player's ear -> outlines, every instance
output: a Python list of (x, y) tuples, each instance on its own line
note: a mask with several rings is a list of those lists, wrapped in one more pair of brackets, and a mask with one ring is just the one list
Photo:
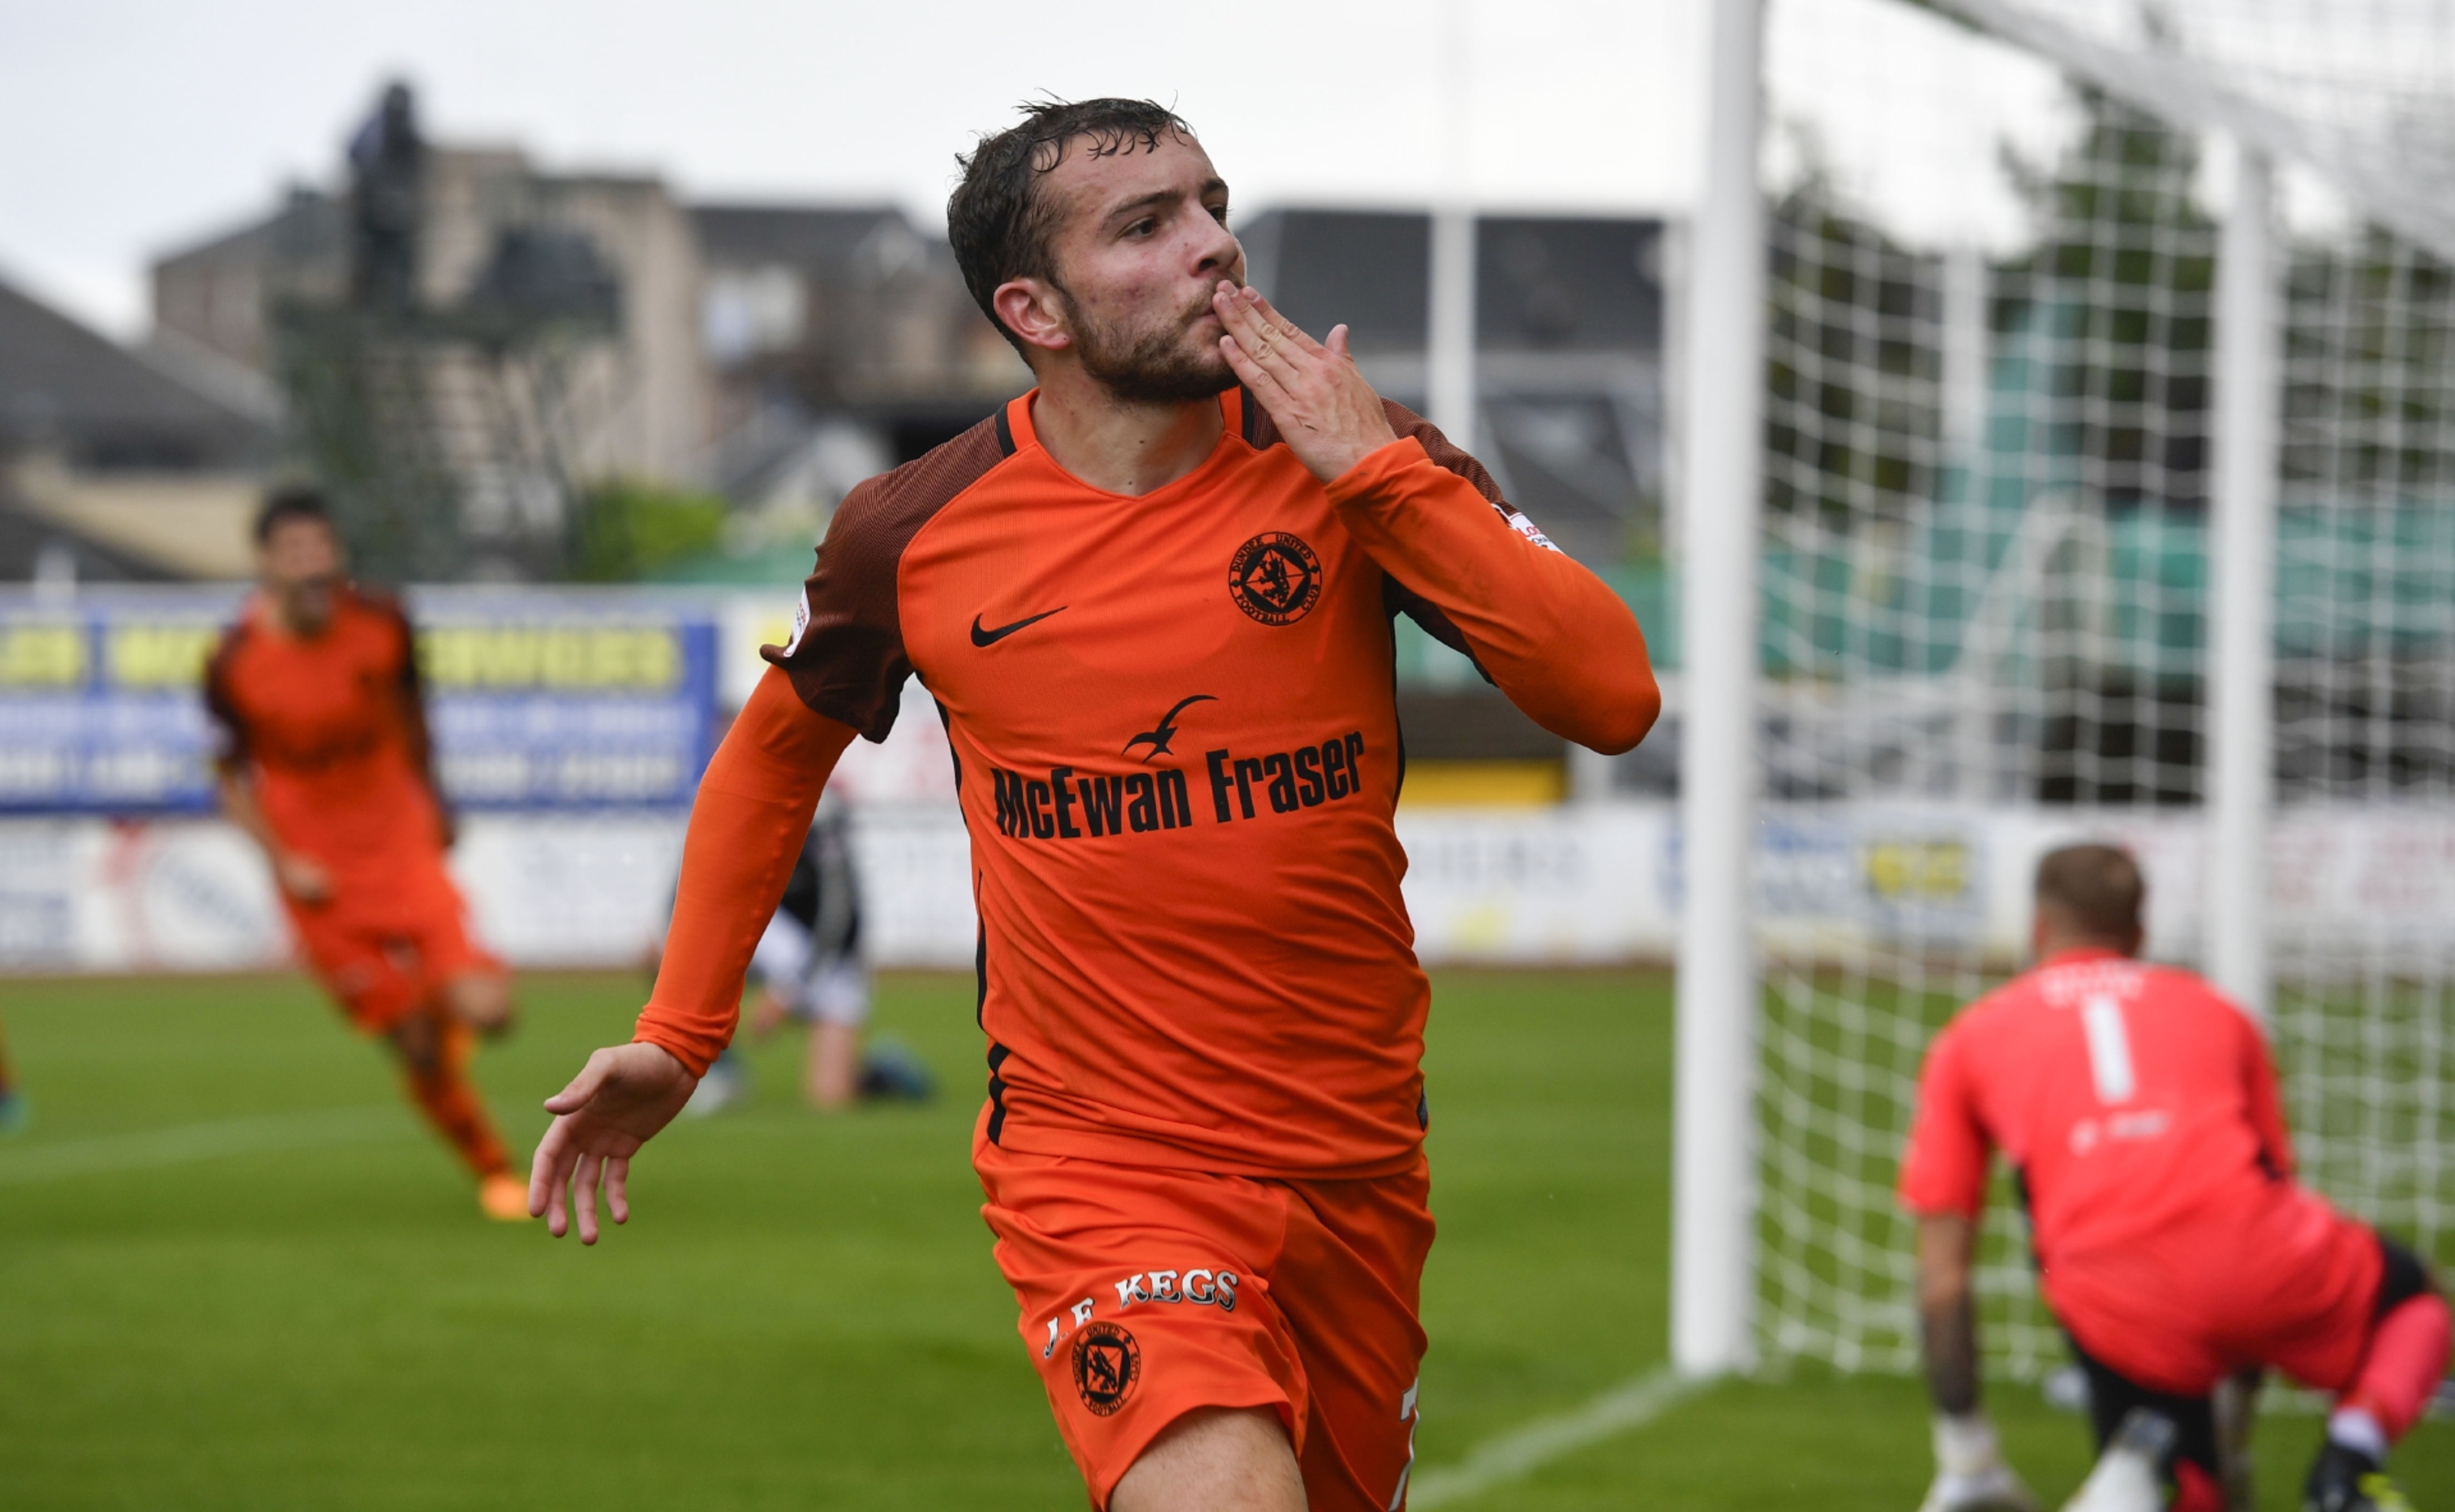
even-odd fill
[(1053, 284), (1036, 277), (1022, 277), (1006, 281), (992, 292), (991, 304), (1002, 323), (1027, 346), (1050, 352), (1064, 351), (1073, 344), (1068, 303)]

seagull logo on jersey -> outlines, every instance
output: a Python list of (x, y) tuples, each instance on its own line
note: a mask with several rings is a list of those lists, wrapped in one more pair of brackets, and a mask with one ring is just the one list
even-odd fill
[(1107, 1321), (1095, 1321), (1085, 1326), (1077, 1335), (1070, 1359), (1076, 1387), (1086, 1407), (1096, 1416), (1105, 1417), (1114, 1414), (1125, 1404), (1141, 1375), (1140, 1348), (1127, 1329)]
[(1199, 701), (1216, 701), (1214, 696), (1195, 695), (1182, 699), (1165, 714), (1154, 729), (1135, 736), (1125, 744), (1124, 753), (1129, 755), (1137, 746), (1148, 744), (1151, 748), (1141, 759), (1146, 763), (1157, 756), (1172, 754), (1170, 743), (1178, 729), (1174, 722), (1178, 715), (1192, 703)]
[(1303, 540), (1288, 533), (1270, 532), (1254, 536), (1237, 550), (1230, 561), (1229, 591), (1237, 605), (1251, 617), (1265, 625), (1283, 626), (1302, 617), (1317, 603), (1321, 593), (1321, 571), (1318, 557)]

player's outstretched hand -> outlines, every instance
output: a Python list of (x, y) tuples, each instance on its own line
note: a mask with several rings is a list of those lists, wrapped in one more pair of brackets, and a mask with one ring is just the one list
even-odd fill
[(671, 1054), (655, 1045), (637, 1042), (596, 1050), (575, 1079), (543, 1105), (557, 1117), (534, 1154), (529, 1194), (529, 1213), (546, 1218), (550, 1234), (558, 1240), (572, 1229), (571, 1209), (577, 1206), (578, 1234), (583, 1244), (593, 1244), (599, 1235), (596, 1196), (601, 1179), (608, 1211), (616, 1223), (628, 1221), (626, 1184), (629, 1159), (648, 1139), (664, 1127), (687, 1101), (698, 1081)]
[(1316, 341), (1270, 307), (1258, 292), (1223, 281), (1214, 292), (1213, 307), (1227, 329), (1220, 347), (1232, 371), (1272, 418), (1293, 454), (1323, 482), (1331, 481), (1397, 437), (1380, 399), (1349, 353), (1347, 326), (1332, 327), (1326, 344)]

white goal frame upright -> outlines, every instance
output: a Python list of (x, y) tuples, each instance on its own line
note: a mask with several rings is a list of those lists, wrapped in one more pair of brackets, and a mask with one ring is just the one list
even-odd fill
[(1766, 223), (1758, 182), (1763, 7), (1760, 0), (1717, 0), (1713, 10), (1707, 175), (1689, 247), (1685, 492), (1680, 531), (1682, 668), (1678, 685), (1682, 892), (1675, 1010), (1672, 1354), (1676, 1369), (1696, 1375), (1744, 1368), (1754, 1358), (1755, 1160), (1755, 1061), (1760, 988), (1751, 901), (1754, 822), (1760, 783), (1756, 736), (1758, 539), (1761, 520)]

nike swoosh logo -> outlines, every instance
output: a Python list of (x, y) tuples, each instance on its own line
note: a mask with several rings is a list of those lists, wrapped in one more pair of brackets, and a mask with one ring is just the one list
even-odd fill
[(993, 629), (984, 629), (977, 614), (970, 632), (973, 646), (985, 648), (1028, 626), (1064, 611), (1066, 606), (1060, 607)]

